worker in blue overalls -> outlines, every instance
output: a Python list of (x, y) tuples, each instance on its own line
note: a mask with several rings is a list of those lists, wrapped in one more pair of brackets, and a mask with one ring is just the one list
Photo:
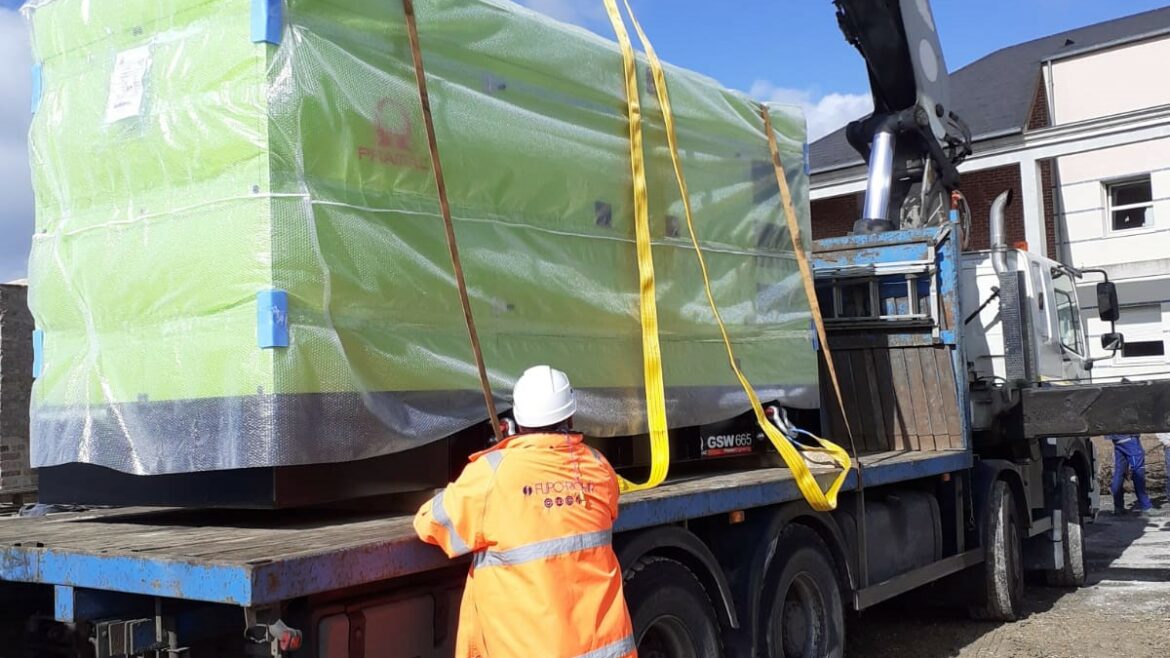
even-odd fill
[(1127, 471), (1132, 479), (1137, 499), (1136, 512), (1147, 513), (1154, 507), (1146, 491), (1145, 462), (1145, 453), (1138, 434), (1117, 434), (1107, 436), (1112, 441), (1114, 449), (1114, 469), (1111, 490), (1114, 502), (1115, 515), (1124, 513), (1124, 483)]

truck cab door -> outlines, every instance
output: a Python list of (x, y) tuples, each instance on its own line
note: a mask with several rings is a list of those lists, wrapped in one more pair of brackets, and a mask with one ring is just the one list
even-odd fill
[(1089, 355), (1074, 277), (1067, 270), (1055, 269), (1052, 273), (1056, 333), (1063, 359), (1063, 380), (1078, 381), (1088, 379), (1089, 371), (1087, 366)]
[(1030, 253), (1019, 252), (1027, 265), (1030, 305), (1032, 314), (1033, 342), (1035, 346), (1037, 375), (1041, 381), (1065, 379), (1064, 358), (1058, 336), (1051, 269), (1048, 265)]

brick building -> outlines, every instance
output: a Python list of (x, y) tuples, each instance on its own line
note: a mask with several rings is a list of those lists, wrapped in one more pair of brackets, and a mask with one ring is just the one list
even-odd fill
[[(1013, 189), (1015, 201), (1007, 210), (1006, 225), (1009, 243), (1026, 241), (1031, 251), (1081, 268), (1103, 268), (1118, 285), (1123, 308), (1118, 330), (1127, 336), (1127, 349), (1097, 364), (1094, 377), (1105, 380), (1126, 377), (1170, 377), (1170, 85), (1155, 83), (1149, 76), (1170, 61), (1170, 11), (1167, 7), (1038, 39), (997, 51), (951, 74), (952, 108), (968, 123), (974, 136), (974, 155), (961, 166), (963, 190), (973, 210), (971, 249), (989, 248), (988, 214), (991, 201), (1002, 191)], [(813, 235), (817, 238), (846, 234), (860, 215), (865, 184), (865, 165), (848, 144), (841, 129), (811, 145)], [(1096, 319), (1095, 279), (1079, 289), (1092, 357), (1107, 357), (1096, 338), (1110, 330)]]
[(30, 467), (29, 454), (29, 407), (32, 379), (32, 341), (33, 321), (27, 305), (27, 287), (17, 284), (0, 284), (0, 495), (21, 494), (35, 491), (37, 487), (36, 476)]

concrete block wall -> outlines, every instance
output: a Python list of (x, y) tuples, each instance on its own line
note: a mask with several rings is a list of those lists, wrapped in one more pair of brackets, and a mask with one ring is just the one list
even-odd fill
[(27, 288), (21, 285), (0, 285), (0, 494), (33, 492), (37, 487), (37, 480), (29, 461), (29, 406), (32, 383), (33, 350), (32, 345), (33, 321), (27, 305)]

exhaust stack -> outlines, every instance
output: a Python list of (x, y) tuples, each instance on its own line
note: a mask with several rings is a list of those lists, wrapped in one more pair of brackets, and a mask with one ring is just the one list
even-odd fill
[(1008, 248), (1006, 240), (1005, 221), (1005, 209), (1012, 201), (1013, 193), (1010, 189), (999, 195), (994, 201), (991, 207), (989, 220), (990, 226), (990, 237), (993, 267), (996, 273), (1002, 275), (1006, 270), (1006, 255)]

